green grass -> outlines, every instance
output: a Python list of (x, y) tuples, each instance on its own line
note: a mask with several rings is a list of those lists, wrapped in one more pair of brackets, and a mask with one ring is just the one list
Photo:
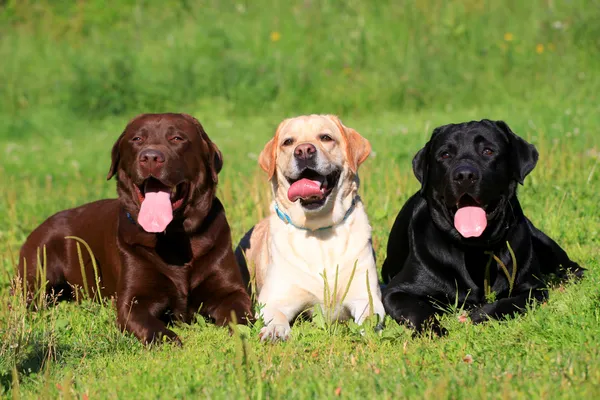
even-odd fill
[[(78, 397), (101, 398), (330, 398), (339, 395), (350, 398), (597, 398), (600, 394), (600, 212), (597, 198), (600, 191), (599, 80), (598, 3), (593, 1), (502, 3), (464, 0), (450, 5), (444, 1), (349, 2), (173, 2), (166, 8), (153, 1), (125, 1), (118, 7), (103, 7), (99, 0), (79, 3), (0, 2), (0, 104), (0, 282), (0, 395), (16, 398)], [(412, 337), (410, 331), (389, 320), (380, 336), (368, 329), (364, 337), (352, 322), (330, 327), (311, 320), (294, 325), (291, 341), (272, 345), (258, 342), (258, 325), (233, 336), (203, 320), (174, 328), (185, 344), (182, 349), (167, 345), (148, 349), (117, 329), (111, 303), (63, 303), (39, 313), (27, 313), (18, 297), (9, 295), (18, 249), (32, 229), (56, 211), (115, 194), (115, 181), (106, 182), (111, 144), (137, 111), (187, 111), (199, 118), (225, 156), (219, 189), (235, 240), (268, 212), (269, 189), (256, 157), (283, 117), (306, 112), (334, 112), (373, 143), (373, 155), (361, 168), (361, 193), (371, 221), (378, 264), (383, 263), (389, 230), (403, 202), (418, 188), (409, 162), (437, 125), (487, 117), (506, 120), (514, 131), (537, 145), (541, 159), (519, 194), (525, 212), (536, 225), (558, 241), (589, 272), (582, 282), (552, 289), (549, 302), (514, 319), (475, 326), (459, 322), (460, 310), (453, 311), (441, 320), (450, 333), (447, 337)], [(279, 41), (270, 40), (271, 32), (280, 32)]]

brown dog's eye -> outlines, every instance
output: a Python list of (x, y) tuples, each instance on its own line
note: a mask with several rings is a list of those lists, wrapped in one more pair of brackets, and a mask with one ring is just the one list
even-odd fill
[(289, 138), (285, 140), (284, 141), (282, 144), (284, 146), (289, 146), (293, 144), (294, 140), (290, 138)]
[(320, 140), (323, 142), (328, 142), (333, 141), (333, 139), (330, 135), (326, 134), (322, 134), (321, 136), (320, 134)]
[(173, 141), (183, 141), (184, 139), (180, 136), (175, 136), (170, 139)]
[(490, 156), (494, 154), (494, 151), (488, 148), (484, 148), (482, 153), (483, 155)]
[(440, 154), (440, 158), (444, 160), (451, 158), (451, 156), (448, 152), (444, 152)]
[(133, 142), (137, 142), (142, 141), (142, 137), (138, 136), (137, 136), (133, 138), (132, 139)]

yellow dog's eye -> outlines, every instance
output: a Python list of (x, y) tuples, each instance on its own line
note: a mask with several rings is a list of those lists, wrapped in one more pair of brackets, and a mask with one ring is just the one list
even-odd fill
[(293, 144), (294, 142), (295, 141), (291, 138), (287, 138), (287, 140), (286, 138), (282, 144), (284, 146), (289, 146)]
[(333, 139), (330, 135), (326, 134), (322, 134), (321, 136), (320, 134), (320, 140), (323, 142), (328, 142), (333, 141)]

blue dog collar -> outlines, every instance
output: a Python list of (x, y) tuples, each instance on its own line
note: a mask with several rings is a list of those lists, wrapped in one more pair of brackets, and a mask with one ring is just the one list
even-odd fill
[[(303, 227), (296, 226), (292, 221), (289, 215), (288, 215), (279, 208), (277, 202), (275, 202), (275, 211), (278, 217), (287, 224), (288, 224), (296, 228), (301, 230), (312, 231), (317, 231), (326, 230), (331, 228), (338, 224), (336, 224), (330, 226), (317, 228), (318, 229), (313, 230)], [(343, 223), (349, 216), (355, 208), (356, 204), (356, 196), (352, 201), (351, 207), (347, 211), (342, 221), (338, 223), (339, 224)]]

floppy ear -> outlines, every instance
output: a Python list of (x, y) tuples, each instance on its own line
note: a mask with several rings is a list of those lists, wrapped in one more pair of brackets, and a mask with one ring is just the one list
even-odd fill
[(425, 190), (427, 181), (428, 171), (428, 166), (429, 152), (430, 142), (427, 142), (425, 146), (417, 152), (412, 161), (413, 170), (414, 174), (421, 185), (420, 193), (423, 194)]
[(371, 152), (371, 144), (367, 139), (363, 137), (355, 130), (351, 128), (344, 127), (346, 132), (346, 151), (348, 156), (349, 166), (351, 171), (356, 174), (359, 166), (368, 158)]
[(337, 125), (345, 139), (345, 150), (346, 152), (350, 170), (356, 175), (358, 168), (370, 155), (372, 148), (370, 142), (359, 134), (356, 130), (345, 126), (337, 116), (329, 115), (329, 116)]
[(206, 143), (209, 149), (209, 168), (211, 172), (211, 176), (214, 183), (218, 183), (218, 175), (221, 170), (223, 166), (223, 158), (221, 152), (216, 145), (208, 136), (199, 120), (191, 115), (187, 114), (181, 114), (188, 120), (195, 125), (197, 131), (201, 137)]
[(422, 149), (419, 150), (414, 157), (412, 162), (413, 170), (414, 174), (418, 180), (421, 184), (420, 194), (423, 194), (426, 188), (428, 176), (429, 168), (430, 152), (431, 144), (434, 138), (448, 125), (446, 125), (435, 128), (429, 140)]
[(111, 165), (107, 176), (107, 180), (109, 180), (117, 173), (119, 161), (120, 161), (120, 150), (119, 148), (121, 140), (126, 132), (123, 132), (119, 137), (114, 144), (112, 148), (111, 155)]
[(211, 160), (212, 158), (211, 171), (212, 179), (214, 183), (218, 183), (218, 175), (221, 170), (223, 166), (223, 159), (221, 151), (218, 148), (213, 142), (209, 141), (209, 146), (211, 149)]
[(269, 140), (261, 152), (258, 159), (260, 167), (268, 174), (268, 179), (271, 179), (275, 173), (276, 159), (276, 137)]
[(539, 154), (534, 145), (531, 144), (515, 134), (504, 121), (495, 121), (494, 124), (506, 134), (510, 148), (510, 164), (513, 174), (515, 180), (522, 185), (526, 176), (535, 168), (538, 160)]
[(261, 152), (258, 159), (260, 167), (268, 174), (268, 178), (269, 180), (274, 176), (276, 167), (276, 155), (280, 133), (289, 120), (290, 119), (284, 119), (278, 126), (276, 130), (275, 136), (269, 140)]

